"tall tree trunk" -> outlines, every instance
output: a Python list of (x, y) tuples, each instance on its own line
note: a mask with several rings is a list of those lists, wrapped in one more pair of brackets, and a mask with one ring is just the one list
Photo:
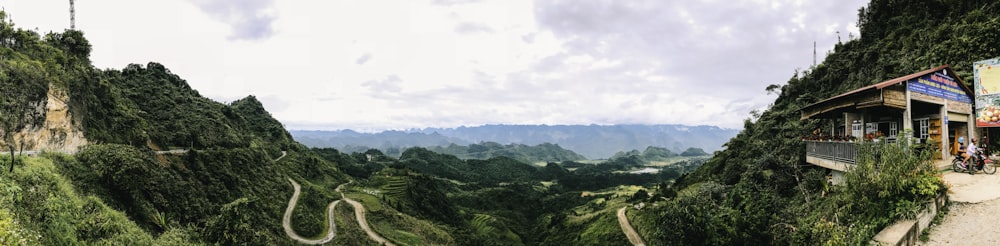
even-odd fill
[(14, 148), (12, 144), (10, 145), (9, 146), (11, 160), (9, 169), (9, 173), (12, 173), (13, 171), (15, 159), (14, 152)]

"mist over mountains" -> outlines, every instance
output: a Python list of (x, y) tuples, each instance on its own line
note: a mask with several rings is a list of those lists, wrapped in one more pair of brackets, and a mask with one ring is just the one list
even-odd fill
[(601, 159), (610, 157), (619, 151), (640, 150), (650, 146), (659, 146), (678, 153), (691, 147), (700, 148), (708, 152), (721, 150), (723, 144), (738, 133), (738, 129), (726, 129), (714, 126), (691, 126), (667, 124), (663, 125), (487, 125), (471, 127), (445, 128), (432, 128), (386, 131), (375, 133), (362, 133), (351, 130), (326, 131), (296, 130), (289, 131), (296, 140), (311, 147), (331, 147), (341, 149), (362, 146), (381, 149), (415, 147), (445, 146), (451, 144), (464, 145), (483, 142), (495, 142), (503, 144), (516, 144), (535, 145), (545, 143), (552, 143), (573, 151), (591, 159)]

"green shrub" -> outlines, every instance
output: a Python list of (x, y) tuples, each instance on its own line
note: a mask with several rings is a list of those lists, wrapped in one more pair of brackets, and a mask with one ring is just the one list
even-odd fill
[[(845, 173), (845, 185), (833, 187), (833, 193), (814, 204), (807, 204), (800, 208), (808, 214), (798, 219), (799, 230), (792, 233), (792, 244), (818, 245), (845, 245), (866, 244), (881, 229), (900, 219), (915, 217), (925, 206), (928, 200), (937, 196), (946, 189), (943, 182), (930, 161), (933, 149), (927, 148), (914, 148), (907, 144), (909, 137), (904, 137), (897, 143), (861, 143), (856, 164)], [(903, 132), (901, 136), (909, 136), (909, 132)]]

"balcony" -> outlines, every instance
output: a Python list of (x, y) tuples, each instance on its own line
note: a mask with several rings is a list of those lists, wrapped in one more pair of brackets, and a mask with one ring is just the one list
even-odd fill
[(841, 171), (846, 171), (850, 165), (854, 165), (856, 162), (858, 143), (854, 142), (840, 141), (814, 141), (806, 140), (806, 162), (829, 169)]

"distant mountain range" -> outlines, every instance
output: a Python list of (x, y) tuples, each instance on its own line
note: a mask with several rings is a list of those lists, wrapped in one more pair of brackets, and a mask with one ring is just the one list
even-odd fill
[(714, 126), (656, 125), (484, 125), (473, 127), (443, 128), (429, 128), (400, 131), (396, 130), (373, 133), (361, 133), (351, 130), (324, 131), (296, 130), (289, 131), (297, 141), (311, 147), (332, 147), (347, 151), (360, 148), (397, 149), (412, 147), (422, 147), (445, 146), (452, 144), (463, 145), (485, 142), (494, 142), (502, 144), (515, 144), (536, 145), (544, 143), (556, 144), (591, 159), (601, 159), (608, 158), (619, 152), (646, 148), (650, 146), (663, 147), (677, 153), (682, 152), (692, 147), (711, 152), (722, 149), (722, 145), (740, 131), (736, 129), (726, 129)]

